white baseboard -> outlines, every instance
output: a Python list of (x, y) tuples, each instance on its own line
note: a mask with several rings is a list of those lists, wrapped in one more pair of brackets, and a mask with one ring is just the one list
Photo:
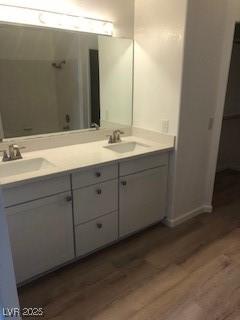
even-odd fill
[(213, 208), (212, 205), (203, 205), (203, 206), (198, 208), (179, 217), (171, 219), (167, 218), (163, 221), (168, 227), (173, 228), (195, 217), (201, 214), (206, 213), (211, 213), (213, 212)]
[(205, 205), (202, 207), (204, 211), (202, 212), (205, 213), (212, 213), (213, 211), (213, 206), (211, 205)]

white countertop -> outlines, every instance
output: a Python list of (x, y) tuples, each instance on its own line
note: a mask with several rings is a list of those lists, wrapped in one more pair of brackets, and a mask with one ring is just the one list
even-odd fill
[[(24, 160), (17, 160), (18, 162), (30, 159), (39, 158), (43, 158), (50, 162), (53, 166), (45, 169), (23, 173), (17, 175), (13, 175), (0, 178), (0, 185), (4, 188), (16, 186), (22, 183), (28, 182), (34, 179), (40, 179), (44, 177), (66, 173), (71, 173), (77, 170), (86, 169), (87, 167), (91, 167), (118, 162), (128, 159), (140, 156), (148, 155), (152, 153), (167, 152), (173, 150), (174, 146), (174, 142), (158, 142), (134, 136), (129, 136), (122, 139), (123, 142), (136, 142), (149, 146), (143, 150), (138, 150), (121, 154), (115, 152), (104, 147), (109, 146), (106, 140), (69, 146), (59, 147), (59, 148), (23, 153)], [(9, 164), (7, 163), (0, 163), (0, 170), (2, 166)]]

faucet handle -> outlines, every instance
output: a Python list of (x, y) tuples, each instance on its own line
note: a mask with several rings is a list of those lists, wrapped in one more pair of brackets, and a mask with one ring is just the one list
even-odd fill
[(20, 150), (22, 150), (26, 148), (27, 147), (21, 146), (23, 147), (19, 147), (18, 145), (13, 145), (13, 147), (16, 153), (15, 156), (16, 159), (22, 159), (23, 158)]
[(110, 139), (109, 140), (108, 143), (111, 144), (115, 143), (114, 142), (113, 135), (109, 135), (105, 136)]
[(0, 150), (1, 153), (3, 153), (3, 156), (2, 161), (5, 162), (9, 161), (9, 157), (7, 153), (7, 150)]

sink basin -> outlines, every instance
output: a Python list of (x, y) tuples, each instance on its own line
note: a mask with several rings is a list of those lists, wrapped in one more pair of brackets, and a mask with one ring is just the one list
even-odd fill
[(20, 175), (21, 174), (33, 172), (54, 167), (54, 165), (45, 159), (43, 158), (34, 158), (36, 159), (18, 160), (17, 160), (0, 164), (0, 178), (4, 178), (10, 176)]
[(114, 145), (105, 146), (105, 148), (120, 154), (137, 151), (144, 151), (145, 149), (149, 147), (149, 146), (140, 143), (134, 142), (124, 142)]

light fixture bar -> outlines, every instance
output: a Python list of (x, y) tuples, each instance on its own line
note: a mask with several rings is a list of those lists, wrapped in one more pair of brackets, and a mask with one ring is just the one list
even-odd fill
[(113, 23), (106, 21), (92, 19), (84, 17), (75, 16), (64, 14), (32, 9), (13, 6), (0, 5), (0, 23), (18, 24), (43, 27), (48, 28), (53, 28), (67, 30), (83, 32), (99, 34), (111, 36), (113, 35)]

